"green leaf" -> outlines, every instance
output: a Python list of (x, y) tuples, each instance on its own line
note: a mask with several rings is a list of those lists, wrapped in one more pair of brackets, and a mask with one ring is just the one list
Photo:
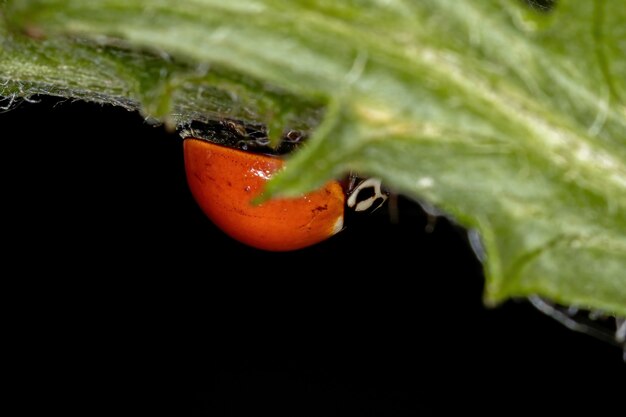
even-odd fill
[(363, 0), (350, 2), (266, 0), (198, 0), (186, 2), (135, 0), (43, 0), (6, 2), (4, 14), (11, 27), (47, 37), (44, 42), (4, 33), (0, 72), (4, 95), (50, 91), (144, 108), (144, 113), (161, 117), (171, 114), (177, 124), (197, 118), (230, 117), (268, 123), (272, 134), (292, 123), (310, 128), (320, 121), (320, 108), (327, 108), (308, 145), (290, 159), (287, 167), (268, 187), (269, 195), (293, 195), (315, 187), (350, 170), (382, 178), (393, 190), (443, 208), (462, 224), (480, 231), (486, 251), (486, 301), (493, 303), (512, 297), (540, 294), (559, 302), (626, 315), (626, 24), (626, 11), (621, 0), (559, 1), (550, 13), (539, 13), (517, 0)]

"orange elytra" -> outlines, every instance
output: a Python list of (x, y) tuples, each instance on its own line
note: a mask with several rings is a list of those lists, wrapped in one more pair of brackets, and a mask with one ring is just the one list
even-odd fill
[(209, 219), (227, 234), (239, 241), (253, 247), (270, 251), (287, 251), (299, 249), (315, 244), (332, 236), (343, 228), (345, 194), (339, 181), (331, 181), (321, 188), (298, 198), (282, 198), (272, 199), (257, 205), (251, 202), (263, 191), (264, 186), (274, 173), (283, 167), (284, 161), (280, 157), (248, 152), (193, 138), (186, 138), (183, 143), (186, 174), (190, 189), (195, 199)]

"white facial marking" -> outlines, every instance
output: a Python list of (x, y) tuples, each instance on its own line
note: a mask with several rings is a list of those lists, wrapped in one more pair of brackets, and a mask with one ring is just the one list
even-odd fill
[[(354, 210), (358, 212), (367, 210), (371, 208), (376, 200), (380, 198), (381, 202), (374, 210), (380, 207), (387, 200), (388, 196), (382, 192), (381, 185), (381, 180), (376, 178), (368, 178), (360, 183), (351, 193), (347, 201), (348, 207), (354, 208)], [(367, 187), (373, 187), (374, 191), (374, 195), (362, 201), (357, 202), (358, 194)]]

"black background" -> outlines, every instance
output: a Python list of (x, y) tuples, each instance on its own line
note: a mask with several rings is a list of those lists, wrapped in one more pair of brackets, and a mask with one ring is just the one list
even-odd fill
[[(23, 102), (0, 114), (4, 176), (4, 217), (5, 259), (18, 268), (9, 275), (18, 288), (6, 294), (20, 305), (8, 317), (21, 335), (12, 339), (22, 358), (15, 361), (28, 382), (34, 380), (45, 389), (63, 387), (46, 399), (54, 410), (83, 404), (85, 413), (108, 409), (159, 410), (182, 416), (284, 414), (297, 416), (436, 415), (452, 410), (496, 412), (557, 410), (561, 412), (610, 409), (624, 403), (626, 371), (619, 349), (568, 330), (522, 301), (513, 301), (489, 310), (481, 303), (482, 271), (466, 242), (463, 231), (440, 218), (432, 233), (425, 232), (426, 216), (414, 205), (401, 199), (398, 224), (392, 224), (384, 211), (357, 221), (341, 234), (316, 247), (292, 253), (266, 253), (247, 248), (225, 237), (200, 213), (185, 184), (181, 140), (176, 133), (145, 123), (141, 115), (118, 108), (40, 97), (37, 104)], [(44, 401), (34, 394), (26, 402)]]

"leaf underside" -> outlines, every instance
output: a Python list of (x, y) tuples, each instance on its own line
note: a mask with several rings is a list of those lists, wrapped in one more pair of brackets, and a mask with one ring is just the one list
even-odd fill
[(41, 0), (1, 2), (0, 94), (9, 100), (41, 93), (109, 103), (140, 110), (146, 117), (180, 126), (193, 121), (226, 118), (265, 123), (274, 139), (289, 127), (313, 132), (309, 144), (290, 158), (286, 168), (269, 183), (268, 195), (295, 195), (351, 170), (380, 178), (396, 191), (442, 208), (465, 227), (478, 229), (486, 250), (486, 301), (494, 304), (507, 298), (538, 294), (563, 304), (599, 309), (626, 316), (626, 24), (626, 10), (621, 0), (560, 0), (550, 12), (542, 12), (518, 0), (363, 0), (354, 2), (266, 0), (198, 0), (183, 2), (160, 0)]

